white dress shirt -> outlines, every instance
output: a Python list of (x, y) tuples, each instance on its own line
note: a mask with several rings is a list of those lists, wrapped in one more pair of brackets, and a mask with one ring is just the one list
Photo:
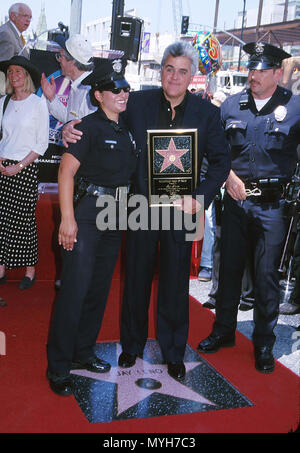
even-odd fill
[(66, 107), (59, 99), (56, 95), (52, 102), (47, 100), (49, 111), (56, 119), (63, 123), (73, 120), (81, 119), (91, 113), (98, 109), (91, 105), (89, 94), (90, 86), (84, 85), (81, 84), (81, 81), (89, 75), (92, 71), (85, 71), (80, 77), (73, 81), (72, 80), (69, 97)]

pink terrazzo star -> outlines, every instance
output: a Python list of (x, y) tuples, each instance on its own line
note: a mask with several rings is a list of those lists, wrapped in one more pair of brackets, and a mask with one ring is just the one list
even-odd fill
[[(182, 383), (170, 377), (167, 371), (167, 365), (163, 364), (151, 364), (137, 357), (136, 363), (133, 367), (125, 369), (118, 367), (112, 367), (110, 372), (102, 374), (94, 373), (84, 370), (74, 370), (70, 373), (77, 375), (90, 378), (97, 380), (114, 383), (118, 385), (118, 415), (130, 408), (149, 396), (154, 393), (159, 393), (198, 402), (204, 404), (215, 406), (215, 404), (189, 388)], [(137, 382), (143, 378), (154, 380), (160, 384), (159, 388), (150, 389), (140, 387)], [(191, 370), (198, 366), (202, 366), (201, 362), (186, 362), (185, 364), (187, 373)], [(119, 347), (119, 353), (121, 353), (121, 348)]]
[(157, 153), (161, 155), (164, 159), (160, 172), (164, 171), (167, 168), (173, 164), (174, 165), (179, 169), (184, 172), (184, 169), (181, 162), (180, 158), (190, 150), (188, 149), (177, 149), (174, 142), (173, 138), (171, 138), (168, 148), (169, 149), (163, 150), (156, 150)]

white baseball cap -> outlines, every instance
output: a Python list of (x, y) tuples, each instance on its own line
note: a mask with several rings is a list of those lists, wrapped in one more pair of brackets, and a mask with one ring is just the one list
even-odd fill
[(80, 34), (75, 34), (67, 39), (62, 35), (56, 36), (56, 42), (63, 48), (68, 51), (68, 52), (74, 59), (83, 64), (86, 65), (90, 63), (93, 56), (93, 50), (91, 45), (89, 41)]

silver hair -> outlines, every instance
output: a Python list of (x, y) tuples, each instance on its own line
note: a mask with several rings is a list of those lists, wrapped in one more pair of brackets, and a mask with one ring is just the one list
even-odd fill
[(164, 66), (166, 61), (169, 56), (176, 57), (186, 57), (190, 59), (191, 63), (191, 73), (193, 77), (198, 70), (198, 63), (199, 65), (198, 55), (196, 49), (190, 44), (186, 42), (182, 41), (178, 41), (169, 45), (165, 50), (163, 56), (161, 63), (161, 69)]
[(18, 2), (20, 3), (16, 3), (12, 5), (11, 4), (11, 8), (10, 6), (8, 13), (10, 18), (11, 13), (19, 14), (19, 11), (21, 7), (25, 7), (23, 6), (30, 8), (24, 3), (22, 3)]
[(74, 65), (76, 66), (78, 70), (83, 71), (92, 71), (94, 68), (94, 62), (92, 61), (86, 65), (83, 64), (76, 60), (67, 50), (63, 49), (63, 52), (65, 57), (67, 61), (71, 61), (72, 60), (74, 61)]

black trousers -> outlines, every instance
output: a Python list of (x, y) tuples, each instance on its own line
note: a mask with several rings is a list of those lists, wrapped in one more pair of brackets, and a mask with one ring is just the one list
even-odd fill
[(267, 345), (272, 347), (275, 341), (274, 329), (277, 323), (279, 308), (279, 277), (278, 268), (282, 249), (287, 229), (287, 221), (284, 215), (284, 200), (279, 200), (273, 203), (261, 203), (255, 199), (248, 199), (243, 203), (234, 201), (227, 193), (224, 198), (224, 209), (222, 222), (221, 245), (221, 257), (218, 296), (216, 302), (216, 319), (213, 329), (215, 333), (222, 335), (232, 333), (236, 328), (238, 307), (240, 300), (243, 273), (250, 247), (254, 257), (254, 297), (255, 295), (253, 341), (255, 345), (260, 346)]
[(127, 261), (124, 294), (122, 307), (121, 340), (123, 351), (134, 354), (142, 355), (148, 335), (148, 310), (150, 301), (152, 281), (157, 260), (158, 246), (159, 248), (159, 277), (157, 301), (157, 338), (160, 345), (163, 357), (166, 362), (179, 362), (183, 360), (188, 333), (189, 319), (189, 282), (192, 242), (177, 241), (175, 231), (139, 231), (128, 231), (126, 239), (127, 249)]
[(290, 302), (297, 303), (295, 304), (300, 304), (300, 223), (298, 226), (298, 230), (294, 247), (293, 266), (293, 271), (295, 278), (295, 285), (293, 290), (290, 296)]
[(98, 231), (96, 224), (96, 217), (100, 210), (96, 206), (96, 197), (85, 196), (77, 207), (75, 213), (78, 229), (77, 240), (72, 251), (63, 251), (63, 262), (61, 286), (55, 306), (48, 342), (48, 370), (52, 373), (62, 376), (69, 374), (72, 361), (83, 361), (93, 356), (93, 350), (101, 325), (115, 265), (119, 252), (122, 240), (122, 231)]

